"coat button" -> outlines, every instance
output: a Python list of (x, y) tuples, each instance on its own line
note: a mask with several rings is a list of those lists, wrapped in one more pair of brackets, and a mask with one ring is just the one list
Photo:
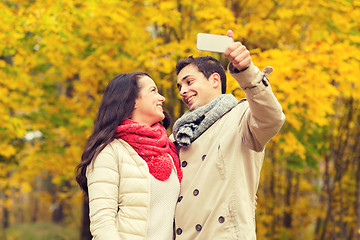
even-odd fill
[(224, 223), (225, 219), (223, 216), (220, 216), (218, 219), (219, 223)]
[(199, 194), (199, 190), (197, 189), (196, 188), (193, 192), (193, 195), (196, 196)]
[(176, 235), (181, 235), (182, 233), (182, 229), (181, 228), (177, 228), (176, 233), (178, 234)]
[(202, 227), (200, 224), (197, 224), (195, 227), (196, 231), (201, 231)]
[(182, 167), (186, 167), (187, 166), (187, 162), (185, 161), (182, 162)]
[(203, 155), (202, 157), (202, 161), (204, 161), (206, 157), (206, 155)]
[(178, 202), (180, 202), (183, 198), (183, 196), (181, 196), (178, 198)]

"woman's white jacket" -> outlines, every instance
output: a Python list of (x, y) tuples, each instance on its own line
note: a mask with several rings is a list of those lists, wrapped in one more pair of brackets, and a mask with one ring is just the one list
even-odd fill
[(87, 169), (87, 180), (89, 197), (90, 217), (90, 229), (94, 240), (122, 240), (127, 239), (136, 240), (145, 239), (148, 226), (150, 199), (150, 175), (147, 164), (133, 149), (129, 144), (120, 139), (116, 139), (105, 147), (96, 158), (93, 164), (90, 164)]

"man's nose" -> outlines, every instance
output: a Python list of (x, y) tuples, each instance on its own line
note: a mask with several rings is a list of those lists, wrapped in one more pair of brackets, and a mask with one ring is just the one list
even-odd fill
[(187, 93), (188, 89), (186, 88), (188, 87), (182, 86), (180, 90), (180, 95), (183, 96)]

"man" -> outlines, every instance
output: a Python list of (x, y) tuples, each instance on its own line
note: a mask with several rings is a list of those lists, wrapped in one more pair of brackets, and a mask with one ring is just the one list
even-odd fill
[[(265, 145), (271, 138), (277, 134), (284, 122), (285, 118), (280, 105), (273, 93), (267, 79), (268, 72), (261, 73), (252, 63), (249, 51), (239, 42), (233, 42), (226, 50), (225, 55), (230, 62), (228, 69), (245, 93), (247, 99), (238, 102), (232, 94), (224, 94), (226, 90), (226, 78), (225, 71), (217, 60), (211, 57), (186, 58), (177, 63), (177, 84), (183, 102), (189, 107), (189, 111), (174, 123), (173, 136), (180, 148), (179, 152), (183, 174), (180, 197), (179, 197), (175, 215), (175, 232), (177, 240), (183, 240), (256, 239), (255, 226), (255, 197), (259, 182), (261, 167), (263, 162)], [(233, 33), (230, 29), (226, 35), (233, 38)]]

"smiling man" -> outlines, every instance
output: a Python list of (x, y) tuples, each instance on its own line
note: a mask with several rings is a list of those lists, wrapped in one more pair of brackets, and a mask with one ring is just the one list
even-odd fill
[[(177, 86), (183, 102), (189, 107), (189, 111), (176, 121), (173, 128), (173, 136), (180, 149), (179, 151), (183, 175), (181, 186), (181, 191), (175, 214), (175, 227), (176, 239), (194, 240), (223, 239), (256, 239), (255, 222), (255, 201), (264, 155), (265, 146), (270, 139), (277, 134), (284, 122), (285, 118), (280, 105), (272, 91), (267, 76), (271, 68), (267, 68), (262, 72), (252, 63), (249, 51), (239, 42), (233, 42), (226, 50), (225, 55), (230, 62), (228, 69), (246, 94), (246, 100), (238, 101), (232, 94), (226, 94), (226, 77), (224, 69), (218, 61), (211, 57), (189, 57), (179, 61), (176, 67), (177, 75)], [(233, 33), (230, 29), (226, 35), (233, 38)]]

